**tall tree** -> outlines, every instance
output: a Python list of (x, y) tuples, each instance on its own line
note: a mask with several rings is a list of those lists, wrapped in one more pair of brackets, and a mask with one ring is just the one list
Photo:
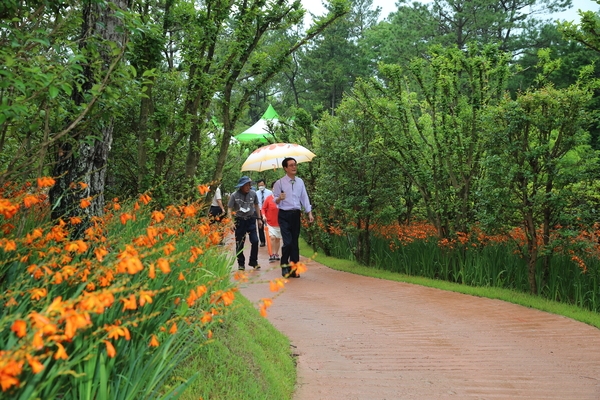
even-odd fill
[(482, 139), (483, 127), (481, 117), (482, 109), (498, 101), (502, 95), (508, 74), (508, 55), (491, 46), (480, 49), (474, 46), (463, 52), (455, 48), (433, 48), (428, 59), (415, 59), (411, 65), (410, 75), (397, 65), (382, 65), (381, 74), (385, 83), (373, 80), (371, 84), (379, 95), (365, 98), (362, 105), (378, 123), (378, 130), (381, 134), (381, 150), (404, 174), (418, 190), (426, 209), (428, 219), (436, 226), (440, 237), (447, 237), (458, 231), (467, 231), (473, 216), (473, 195), (481, 174), (481, 160), (485, 150)]
[(340, 103), (343, 96), (352, 86), (358, 77), (365, 77), (370, 74), (368, 61), (358, 45), (358, 41), (364, 36), (366, 30), (375, 25), (380, 12), (380, 8), (373, 8), (372, 0), (352, 0), (350, 12), (323, 32), (323, 34), (314, 40), (300, 58), (300, 81), (303, 87), (305, 101), (300, 103), (301, 107), (311, 111), (316, 117), (323, 109), (331, 114)]
[(409, 5), (407, 1), (400, 1), (398, 10), (390, 15), (387, 21), (383, 21), (367, 35), (370, 47), (373, 51), (374, 58), (381, 61), (407, 64), (406, 60), (416, 56), (422, 56), (425, 48), (430, 45), (455, 46), (464, 50), (469, 42), (480, 44), (497, 44), (501, 50), (510, 52), (514, 55), (520, 54), (525, 48), (532, 48), (536, 46), (531, 33), (538, 30), (545, 22), (539, 17), (568, 8), (571, 4), (571, 0), (552, 0), (548, 1), (532, 0), (500, 1), (494, 0), (436, 0), (426, 5), (416, 1)]
[[(486, 113), (490, 119), (490, 128), (486, 130), (485, 143), (488, 151), (483, 162), (486, 168), (486, 175), (481, 194), (479, 219), (487, 225), (501, 227), (521, 226), (526, 236), (526, 245), (522, 252), (527, 262), (530, 291), (537, 294), (549, 271), (549, 259), (552, 249), (550, 244), (551, 234), (559, 224), (569, 224), (564, 212), (566, 197), (577, 182), (585, 180), (593, 164), (597, 162), (597, 155), (587, 146), (589, 137), (585, 131), (586, 121), (585, 105), (591, 98), (593, 85), (579, 83), (564, 89), (556, 89), (551, 85), (517, 94), (515, 101), (507, 96), (497, 107), (490, 107)], [(542, 279), (538, 282), (538, 261), (543, 256)], [(582, 76), (581, 82), (585, 82), (588, 77)], [(588, 75), (592, 69), (587, 68)]]
[[(50, 192), (50, 197), (54, 207), (52, 215), (56, 218), (82, 212), (76, 208), (82, 200), (88, 198), (91, 204), (83, 211), (87, 216), (102, 215), (104, 206), (104, 193), (107, 161), (113, 138), (114, 118), (111, 114), (117, 103), (106, 93), (103, 111), (95, 119), (79, 125), (71, 131), (68, 139), (61, 142), (56, 151), (57, 163), (52, 174), (57, 178), (57, 182)], [(80, 107), (84, 104), (97, 101), (97, 94), (102, 92), (111, 81), (125, 51), (127, 39), (121, 15), (129, 8), (127, 0), (107, 1), (88, 0), (83, 2), (81, 11), (82, 15), (81, 33), (79, 39), (79, 50), (86, 58), (82, 65), (81, 81), (76, 84), (73, 93), (73, 100), (75, 107)], [(69, 120), (67, 125), (77, 124), (79, 120)], [(84, 183), (81, 187), (78, 182)]]

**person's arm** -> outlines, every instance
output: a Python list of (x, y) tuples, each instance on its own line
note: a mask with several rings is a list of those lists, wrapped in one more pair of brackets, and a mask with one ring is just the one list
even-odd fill
[(220, 188), (218, 187), (215, 194), (216, 201), (221, 210), (224, 215), (225, 211), (222, 201), (222, 197)]
[(259, 227), (261, 226), (263, 222), (261, 210), (258, 203), (259, 202), (255, 203), (255, 207), (257, 218), (258, 224), (259, 222)]
[(274, 202), (278, 205), (279, 205), (281, 201), (285, 199), (285, 193), (282, 186), (283, 180), (279, 179), (275, 184), (273, 188), (273, 190)]
[(300, 201), (302, 206), (304, 207), (305, 211), (308, 215), (309, 221), (311, 224), (314, 220), (314, 218), (312, 212), (312, 206), (309, 199), (305, 185), (303, 184)]
[(235, 197), (235, 193), (232, 193), (230, 197), (228, 203), (229, 215), (232, 219), (234, 215)]
[(217, 199), (217, 202), (223, 214), (224, 212), (225, 214), (225, 210), (221, 199)]

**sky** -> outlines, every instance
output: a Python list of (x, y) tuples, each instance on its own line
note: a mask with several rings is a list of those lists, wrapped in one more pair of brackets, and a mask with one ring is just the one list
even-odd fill
[[(564, 12), (549, 16), (549, 19), (559, 19), (579, 22), (579, 17), (577, 13), (578, 8), (584, 11), (597, 11), (600, 7), (594, 0), (572, 0), (573, 6), (570, 10)], [(389, 13), (394, 11), (397, 9), (395, 0), (373, 0), (373, 5), (381, 7), (382, 10), (380, 15), (383, 20)], [(302, 0), (302, 3), (305, 9), (316, 15), (320, 15), (324, 13), (324, 8), (322, 5), (322, 0)]]

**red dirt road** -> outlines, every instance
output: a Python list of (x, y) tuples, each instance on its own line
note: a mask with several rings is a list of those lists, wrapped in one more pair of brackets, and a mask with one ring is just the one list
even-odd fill
[[(268, 313), (269, 321), (290, 339), (298, 361), (298, 380), (294, 400), (338, 399), (342, 400), (357, 399), (374, 400), (389, 399), (600, 399), (600, 330), (566, 318), (508, 303), (408, 284), (375, 279), (332, 270), (312, 261), (307, 261), (308, 271), (298, 279), (290, 279), (284, 292), (276, 298)], [(249, 271), (250, 277), (268, 281), (280, 276), (279, 268), (269, 263), (266, 249), (261, 247), (259, 261), (263, 267), (261, 271)], [(241, 293), (252, 301), (272, 296), (267, 284), (244, 284)]]

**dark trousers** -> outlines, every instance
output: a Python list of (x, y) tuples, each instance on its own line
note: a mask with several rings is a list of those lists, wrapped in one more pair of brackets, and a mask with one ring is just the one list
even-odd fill
[(258, 240), (256, 226), (256, 219), (252, 218), (247, 219), (235, 218), (235, 225), (236, 253), (237, 254), (238, 266), (242, 267), (245, 266), (245, 257), (243, 252), (246, 234), (248, 234), (251, 246), (249, 265), (253, 267), (258, 265)]
[(211, 206), (209, 210), (209, 217), (212, 223), (221, 221), (224, 214), (219, 206)]
[(298, 242), (300, 233), (301, 223), (301, 212), (298, 210), (279, 210), (278, 219), (283, 243), (282, 248), (282, 253), (280, 263), (283, 267), (291, 262), (298, 262), (300, 257), (299, 250), (299, 246)]

